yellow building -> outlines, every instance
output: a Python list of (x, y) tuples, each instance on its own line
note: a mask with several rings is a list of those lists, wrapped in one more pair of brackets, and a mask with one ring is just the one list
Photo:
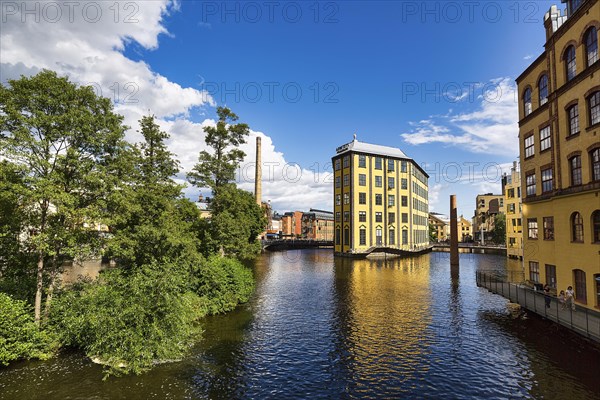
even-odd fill
[(449, 240), (450, 234), (450, 218), (442, 214), (431, 212), (429, 215), (429, 224), (433, 227), (435, 235), (437, 242), (444, 242)]
[(600, 308), (600, 67), (598, 47), (598, 32), (600, 28), (600, 0), (568, 0), (565, 16), (554, 5), (543, 19), (546, 32), (545, 50), (517, 79), (519, 98), (519, 133), (522, 180), (524, 237), (524, 258), (526, 273), (530, 281), (549, 284), (560, 290), (573, 286), (577, 303), (588, 308)]
[(473, 233), (472, 224), (461, 215), (458, 219), (457, 223), (458, 227), (459, 242), (469, 242), (473, 240)]
[(483, 244), (492, 240), (492, 233), (495, 227), (495, 217), (499, 214), (504, 214), (504, 195), (488, 193), (486, 194), (477, 195), (476, 200), (476, 207), (473, 220), (473, 231), (474, 239)]
[(522, 207), (521, 196), (521, 187), (520, 172), (517, 167), (517, 162), (514, 162), (510, 175), (504, 175), (502, 179), (502, 189), (504, 197), (504, 202), (506, 213), (506, 235), (507, 257), (512, 258), (522, 259), (523, 253)]
[(364, 255), (373, 252), (392, 252), (400, 250), (411, 251), (419, 251), (428, 248), (428, 176), (420, 166), (400, 150), (396, 148), (359, 142), (356, 137), (353, 141), (338, 147), (332, 161), (334, 168), (334, 209), (335, 229), (334, 242), (336, 255), (349, 254)]

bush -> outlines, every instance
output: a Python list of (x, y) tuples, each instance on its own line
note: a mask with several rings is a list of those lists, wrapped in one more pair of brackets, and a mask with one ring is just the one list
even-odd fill
[(239, 304), (247, 302), (254, 289), (254, 278), (251, 270), (246, 267), (238, 260), (224, 257), (212, 256), (202, 266), (199, 271), (198, 286), (196, 290), (197, 294), (206, 302), (209, 314), (216, 314), (232, 310)]
[(49, 333), (38, 328), (34, 321), (31, 308), (25, 301), (15, 300), (3, 293), (0, 293), (0, 364), (6, 365), (11, 361), (19, 359), (30, 359), (35, 358), (44, 360), (49, 358), (54, 353), (55, 347), (55, 342)]
[(195, 293), (181, 291), (169, 273), (164, 273), (164, 269), (150, 266), (129, 274), (119, 270), (110, 271), (92, 283), (85, 283), (64, 292), (59, 295), (53, 308), (51, 319), (53, 326), (61, 335), (62, 344), (82, 348), (88, 356), (107, 366), (106, 372), (110, 374), (133, 373), (139, 374), (151, 368), (153, 364), (181, 358), (201, 334), (199, 318), (205, 315), (207, 308)]

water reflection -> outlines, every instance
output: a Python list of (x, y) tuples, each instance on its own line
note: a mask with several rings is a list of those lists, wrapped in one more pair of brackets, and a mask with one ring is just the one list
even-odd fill
[(408, 259), (351, 260), (334, 258), (329, 250), (304, 250), (264, 254), (254, 266), (258, 287), (251, 301), (230, 313), (206, 319), (204, 339), (183, 362), (159, 366), (147, 374), (101, 382), (100, 367), (90, 363), (77, 353), (71, 353), (47, 362), (23, 362), (0, 370), (0, 399), (149, 398), (428, 398), (548, 398), (593, 399), (599, 396), (600, 353), (538, 318), (512, 320), (504, 300), (475, 285), (475, 270), (518, 271), (522, 266), (499, 256), (461, 254), (460, 272), (451, 273), (448, 253), (434, 253)]

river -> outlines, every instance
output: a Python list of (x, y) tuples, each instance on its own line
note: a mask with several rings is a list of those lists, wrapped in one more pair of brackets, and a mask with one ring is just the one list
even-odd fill
[(0, 399), (134, 399), (269, 398), (282, 399), (305, 398), (370, 398), (501, 399), (514, 398), (557, 399), (600, 399), (600, 351), (541, 318), (513, 319), (508, 311), (506, 300), (475, 285), (475, 270), (519, 270), (520, 265), (501, 256), (462, 254), (459, 279), (450, 279), (449, 253), (431, 253), (412, 258), (367, 260), (334, 259), (330, 250), (296, 250), (263, 254), (253, 265), (258, 286), (250, 302), (227, 314), (206, 318), (204, 338), (183, 361), (159, 366), (143, 375), (102, 380), (101, 367), (92, 363), (78, 352), (67, 352), (49, 361), (18, 362), (0, 370)]

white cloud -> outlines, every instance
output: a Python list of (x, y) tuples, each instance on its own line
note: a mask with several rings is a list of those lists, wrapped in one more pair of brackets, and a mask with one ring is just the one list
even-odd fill
[(454, 146), (459, 146), (473, 152), (480, 153), (500, 154), (514, 156), (518, 155), (518, 143), (516, 139), (518, 134), (518, 104), (516, 100), (516, 86), (510, 78), (500, 78), (492, 80), (487, 84), (482, 86), (482, 93), (477, 97), (478, 103), (476, 110), (468, 113), (455, 113), (451, 111), (446, 115), (434, 117), (411, 124), (415, 128), (410, 132), (400, 134), (408, 144), (418, 145), (430, 143), (442, 143)]

